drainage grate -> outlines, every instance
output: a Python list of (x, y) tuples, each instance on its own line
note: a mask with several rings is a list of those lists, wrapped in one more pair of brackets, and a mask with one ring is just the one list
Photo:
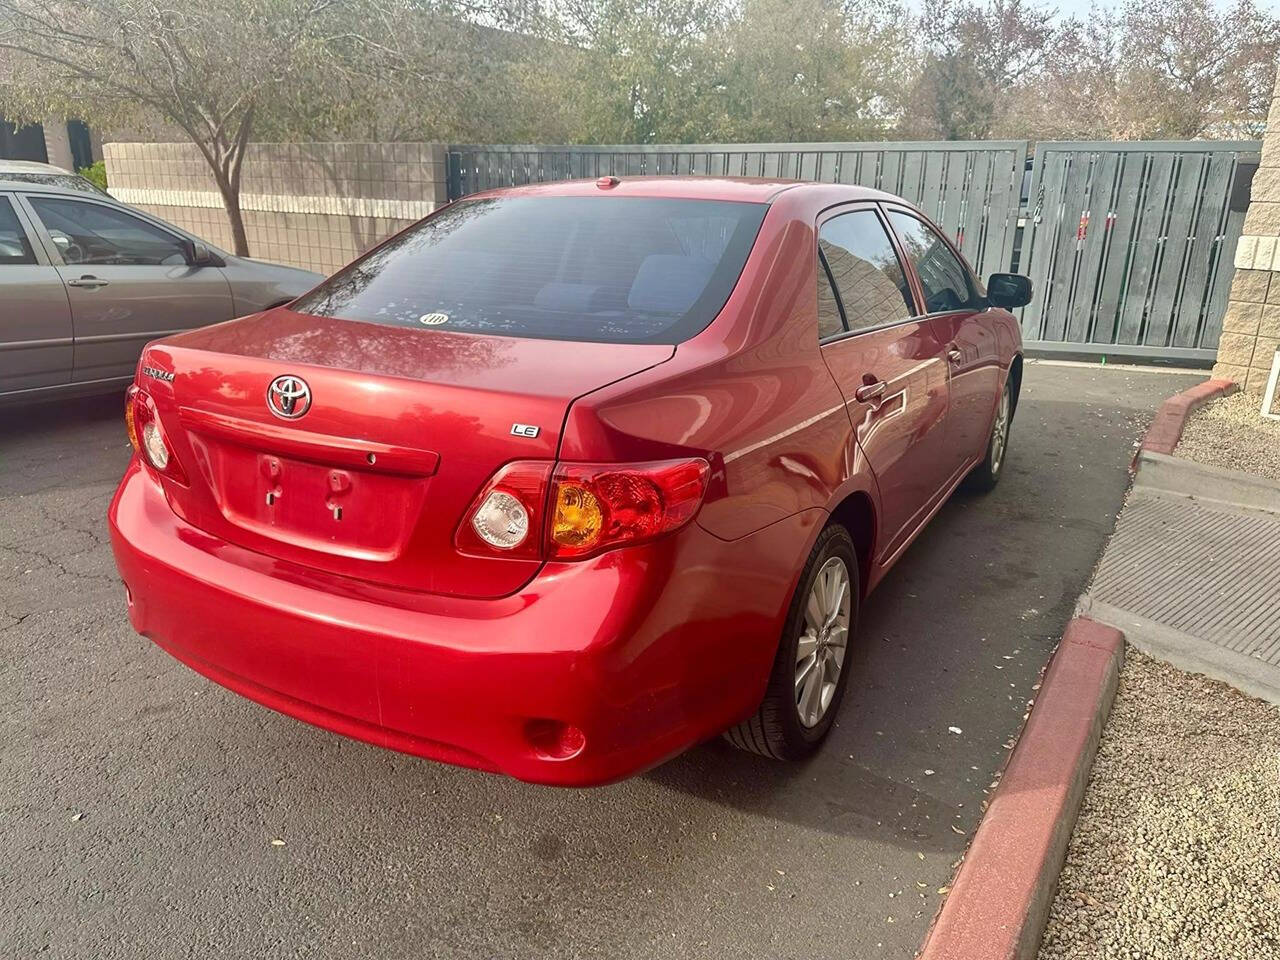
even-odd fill
[(1280, 515), (1212, 508), (1191, 499), (1135, 496), (1123, 512), (1089, 594), (1093, 598), (1238, 653), (1280, 666)]

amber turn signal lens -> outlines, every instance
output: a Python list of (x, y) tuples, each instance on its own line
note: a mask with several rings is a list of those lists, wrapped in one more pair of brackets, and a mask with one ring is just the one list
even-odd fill
[(557, 485), (557, 496), (551, 534), (552, 541), (561, 546), (583, 549), (589, 549), (599, 540), (603, 529), (603, 512), (597, 498), (584, 487), (568, 483), (561, 483)]
[(126, 394), (124, 418), (128, 438), (135, 452), (140, 451), (140, 441), (137, 429), (135, 413), (135, 401), (136, 387), (131, 387)]

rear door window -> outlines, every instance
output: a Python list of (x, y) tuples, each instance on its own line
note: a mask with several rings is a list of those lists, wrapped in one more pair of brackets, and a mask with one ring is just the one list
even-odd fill
[(935, 313), (978, 308), (978, 298), (967, 269), (957, 258), (950, 247), (931, 227), (912, 215), (896, 210), (889, 210), (888, 215), (908, 257), (915, 267), (924, 291), (927, 313)]
[(737, 282), (767, 209), (764, 204), (636, 197), (499, 197), (460, 201), (371, 252), (292, 305), (298, 312), (393, 325), (513, 336), (585, 341), (677, 343), (700, 331), (720, 312)]
[(838, 300), (832, 280), (826, 266), (825, 259), (820, 255), (818, 259), (817, 270), (818, 334), (819, 339), (823, 340), (842, 334), (845, 330)]
[(36, 263), (34, 251), (22, 225), (18, 219), (10, 198), (0, 195), (0, 265), (28, 265)]
[(838, 293), (847, 328), (852, 331), (884, 326), (909, 318), (915, 311), (911, 293), (893, 245), (882, 221), (874, 210), (864, 209), (839, 215), (826, 221), (819, 229), (819, 252)]

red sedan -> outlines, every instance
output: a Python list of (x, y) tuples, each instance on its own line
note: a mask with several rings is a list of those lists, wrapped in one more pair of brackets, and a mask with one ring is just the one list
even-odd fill
[(593, 784), (630, 776), (720, 732), (740, 747), (777, 758), (803, 758), (826, 737), (850, 679), (847, 654), (863, 599), (960, 483), (989, 489), (1000, 477), (1023, 368), (1018, 324), (1008, 311), (1031, 297), (1026, 278), (997, 273), (983, 287), (947, 239), (915, 208), (889, 195), (850, 186), (701, 178), (607, 179), (503, 190), (458, 201), (389, 240), (291, 305), (151, 343), (142, 356), (127, 409), (136, 454), (109, 508), (110, 533), (134, 628), (204, 675), (262, 704), (334, 731), (410, 753), (550, 784)]

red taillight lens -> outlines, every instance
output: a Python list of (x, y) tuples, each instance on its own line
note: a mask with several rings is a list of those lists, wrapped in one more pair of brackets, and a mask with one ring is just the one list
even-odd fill
[(680, 528), (696, 514), (705, 492), (710, 465), (701, 458), (622, 465), (559, 463), (552, 482), (552, 513), (549, 531), (549, 555), (556, 559), (584, 558), (614, 547), (645, 541)]
[(643, 542), (681, 528), (696, 514), (705, 492), (710, 469), (707, 461), (698, 458), (633, 464), (561, 463), (554, 466), (548, 461), (516, 461), (503, 466), (473, 500), (454, 538), (458, 551), (473, 556), (499, 556), (523, 559), (579, 560), (612, 548)]
[(135, 386), (130, 389), (126, 414), (126, 424), (131, 442), (143, 461), (157, 472), (186, 485), (186, 476), (176, 458), (161, 425), (153, 402), (146, 392)]
[(515, 461), (500, 468), (470, 505), (455, 535), (455, 546), (461, 553), (479, 556), (498, 556), (520, 559), (540, 559), (542, 555), (542, 535), (548, 486), (552, 464), (546, 461)]

